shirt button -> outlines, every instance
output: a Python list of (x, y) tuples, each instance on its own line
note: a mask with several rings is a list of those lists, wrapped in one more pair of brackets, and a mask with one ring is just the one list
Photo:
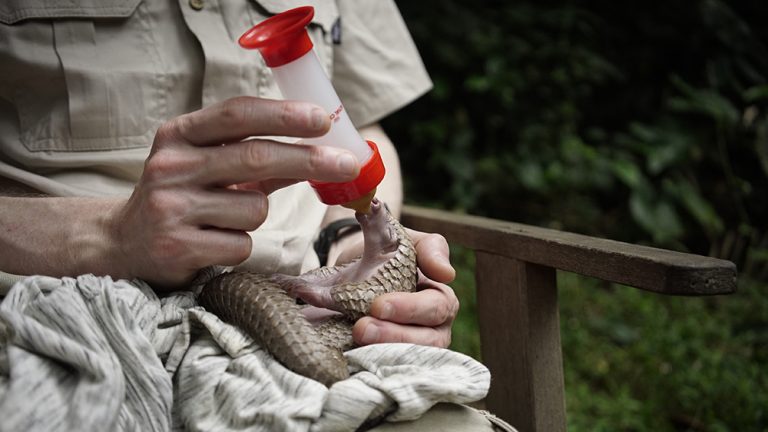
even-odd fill
[(200, 10), (204, 8), (204, 0), (189, 0), (189, 4), (192, 9), (196, 10)]

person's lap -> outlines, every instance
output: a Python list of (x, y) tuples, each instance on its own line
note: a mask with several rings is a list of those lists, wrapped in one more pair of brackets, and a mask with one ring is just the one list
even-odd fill
[(436, 405), (418, 419), (413, 421), (381, 424), (369, 430), (371, 432), (416, 432), (429, 431), (452, 432), (479, 431), (496, 432), (517, 432), (514, 428), (504, 421), (486, 411), (480, 411), (465, 405), (445, 403), (441, 403)]

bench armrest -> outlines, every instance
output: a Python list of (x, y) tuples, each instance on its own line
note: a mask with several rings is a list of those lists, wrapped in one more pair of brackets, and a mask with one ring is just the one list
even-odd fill
[(437, 232), (445, 236), (448, 240), (477, 251), (482, 251), (544, 266), (627, 285), (658, 293), (672, 295), (712, 295), (733, 293), (736, 289), (736, 267), (731, 261), (649, 247), (493, 219), (460, 214), (439, 210), (405, 206), (402, 218), (405, 225), (414, 229), (427, 232)]
[(556, 276), (558, 270), (569, 271), (662, 294), (696, 296), (734, 293), (736, 289), (736, 266), (729, 261), (625, 243), (497, 220), (405, 205), (402, 217), (403, 224), (416, 230), (442, 234), (450, 242), (459, 244), (474, 250), (476, 259), (475, 273), (478, 315), (482, 357), (493, 377), (486, 403), (487, 408), (522, 431), (553, 432), (566, 431), (565, 400)]

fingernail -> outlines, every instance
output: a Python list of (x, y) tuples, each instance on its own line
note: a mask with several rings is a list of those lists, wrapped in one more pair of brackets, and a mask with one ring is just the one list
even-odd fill
[(357, 172), (357, 161), (355, 157), (348, 153), (344, 153), (339, 156), (337, 160), (338, 162), (339, 171), (344, 174), (350, 176), (354, 176)]
[(387, 302), (384, 305), (381, 309), (381, 311), (379, 315), (379, 318), (383, 320), (390, 320), (394, 315), (394, 308), (392, 304)]
[(366, 327), (362, 339), (363, 344), (372, 344), (377, 342), (379, 337), (379, 329), (373, 324), (371, 324)]
[(311, 121), (311, 126), (315, 129), (321, 129), (324, 125), (328, 116), (328, 114), (323, 110), (319, 108), (313, 108), (310, 113)]

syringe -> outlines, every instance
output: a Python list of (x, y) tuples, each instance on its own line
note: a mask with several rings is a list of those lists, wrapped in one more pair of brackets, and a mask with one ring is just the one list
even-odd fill
[(246, 49), (258, 49), (272, 73), (285, 99), (311, 102), (328, 111), (332, 121), (329, 132), (318, 138), (306, 139), (301, 142), (308, 144), (333, 146), (351, 151), (361, 163), (360, 173), (354, 181), (339, 183), (310, 181), (321, 201), (329, 205), (340, 204), (358, 211), (367, 212), (378, 185), (384, 177), (385, 169), (377, 147), (373, 142), (363, 140), (352, 123), (313, 50), (313, 44), (306, 30), (314, 14), (314, 8), (309, 5), (289, 10), (271, 17), (254, 26), (240, 37), (239, 44)]

